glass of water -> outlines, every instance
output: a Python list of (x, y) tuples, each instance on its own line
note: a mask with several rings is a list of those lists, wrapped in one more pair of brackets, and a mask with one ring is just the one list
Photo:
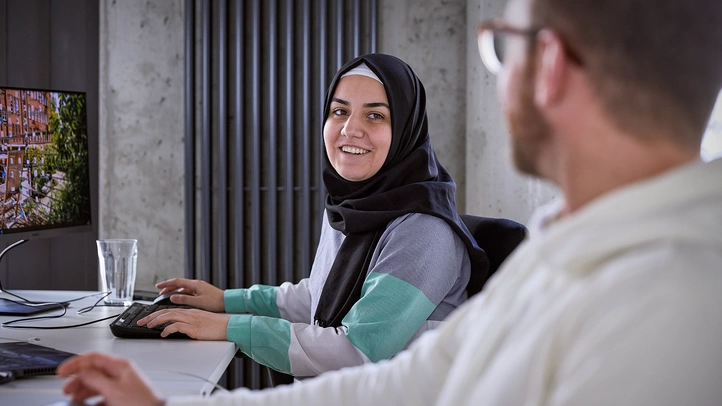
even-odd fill
[(137, 254), (137, 239), (104, 239), (102, 240), (96, 240), (97, 244), (99, 264), (99, 271), (101, 286), (104, 292), (110, 292), (105, 298), (105, 304), (124, 306), (128, 306), (133, 302), (134, 285), (136, 276)]

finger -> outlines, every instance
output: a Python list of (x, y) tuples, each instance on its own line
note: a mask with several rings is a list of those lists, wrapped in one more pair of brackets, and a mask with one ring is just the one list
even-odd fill
[(165, 309), (153, 313), (145, 317), (138, 320), (137, 324), (141, 326), (145, 326), (149, 328), (153, 328), (158, 325), (163, 324), (167, 322), (175, 322), (177, 317), (176, 312), (171, 309)]
[(75, 392), (65, 392), (70, 395), (72, 401), (82, 404), (85, 404), (84, 401), (90, 398), (96, 397), (101, 394), (91, 389), (86, 386), (81, 384)]
[(202, 302), (203, 299), (194, 295), (196, 294), (191, 292), (192, 293), (188, 295), (180, 294), (175, 294), (170, 297), (170, 301), (175, 304), (184, 305), (188, 305), (192, 306), (197, 307), (197, 302)]
[[(118, 390), (123, 391), (129, 389), (121, 387), (122, 382), (111, 377), (97, 370), (89, 370), (77, 375), (76, 377), (81, 383), (81, 390), (72, 395), (73, 401), (80, 401), (86, 399), (91, 396), (100, 395), (107, 398), (115, 398)], [(126, 369), (123, 373), (127, 373)]]
[[(137, 320), (137, 324), (141, 326), (147, 325), (157, 319), (174, 311), (174, 309), (164, 309), (152, 313), (149, 315)], [(158, 324), (162, 324), (164, 322), (162, 322), (149, 325), (149, 328)]]
[(87, 370), (97, 369), (111, 376), (115, 376), (116, 372), (125, 365), (127, 361), (109, 356), (99, 353), (90, 352), (82, 355), (72, 357), (62, 362), (58, 367), (56, 371), (58, 376), (65, 377)]
[(85, 386), (84, 385), (81, 380), (76, 377), (72, 377), (64, 384), (63, 389), (63, 393), (70, 395), (74, 401), (81, 401), (94, 396), (99, 395), (93, 391)]
[(86, 370), (72, 377), (63, 387), (63, 392), (70, 395), (73, 401), (82, 401), (91, 397), (106, 394), (107, 388), (112, 387), (114, 380), (108, 376), (96, 370)]
[(165, 288), (171, 286), (175, 286), (175, 285), (178, 281), (181, 278), (173, 278), (163, 281), (162, 281), (156, 284), (155, 286), (160, 289)]
[(193, 291), (193, 280), (182, 278), (173, 278), (156, 284), (156, 288), (162, 289), (161, 294), (167, 292), (173, 291), (181, 288), (186, 290)]
[(180, 333), (185, 334), (189, 337), (194, 338), (191, 327), (188, 324), (179, 322), (174, 322), (165, 327), (161, 333), (161, 337), (165, 338), (174, 333)]

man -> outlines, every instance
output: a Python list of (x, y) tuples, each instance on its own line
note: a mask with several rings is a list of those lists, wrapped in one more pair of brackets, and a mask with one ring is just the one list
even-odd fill
[[(483, 59), (491, 70), (500, 69), (499, 90), (512, 138), (514, 163), (521, 171), (553, 181), (563, 192), (564, 200), (540, 209), (529, 222), (530, 238), (510, 258), (482, 292), (456, 311), (440, 329), (423, 335), (412, 347), (389, 361), (329, 373), (297, 385), (253, 392), (244, 389), (208, 399), (163, 398), (151, 390), (128, 361), (95, 354), (75, 358), (59, 368), (60, 376), (73, 376), (65, 388), (77, 400), (100, 392), (109, 404), (201, 404), (286, 405), (290, 404), (587, 405), (722, 405), (722, 160), (704, 164), (699, 159), (701, 139), (722, 82), (722, 3), (718, 0), (510, 0), (504, 19), (483, 25), (479, 35)], [(499, 50), (490, 49), (496, 43), (505, 43), (503, 64), (496, 60)]]

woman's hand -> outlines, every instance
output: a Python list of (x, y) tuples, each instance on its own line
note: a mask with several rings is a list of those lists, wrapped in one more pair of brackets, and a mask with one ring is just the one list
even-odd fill
[(168, 322), (172, 323), (163, 329), (161, 336), (166, 337), (172, 333), (179, 332), (184, 334), (192, 338), (200, 340), (214, 341), (227, 340), (227, 327), (230, 317), (229, 315), (213, 313), (198, 309), (182, 309), (166, 309), (155, 312), (137, 321), (138, 325), (153, 328)]
[(90, 353), (72, 357), (62, 363), (57, 369), (57, 375), (70, 378), (63, 387), (63, 391), (71, 396), (73, 402), (82, 402), (89, 398), (100, 395), (104, 397), (104, 405), (111, 406), (135, 405), (142, 406), (160, 406), (165, 404), (164, 400), (150, 386), (146, 378), (138, 371), (133, 362), (122, 358), (113, 357), (98, 353)]
[(204, 281), (198, 280), (191, 280), (183, 278), (175, 278), (155, 284), (157, 288), (161, 289), (160, 294), (170, 292), (181, 289), (186, 293), (190, 293), (190, 295), (173, 295), (170, 299), (172, 303), (192, 306), (197, 308), (215, 312), (225, 312), (224, 297), (224, 291)]

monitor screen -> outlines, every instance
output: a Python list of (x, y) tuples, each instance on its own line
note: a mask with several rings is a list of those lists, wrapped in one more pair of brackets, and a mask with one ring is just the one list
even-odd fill
[(16, 240), (57, 235), (68, 232), (91, 230), (91, 205), (86, 100), (85, 93), (22, 88), (0, 87), (0, 241), (11, 242)]

